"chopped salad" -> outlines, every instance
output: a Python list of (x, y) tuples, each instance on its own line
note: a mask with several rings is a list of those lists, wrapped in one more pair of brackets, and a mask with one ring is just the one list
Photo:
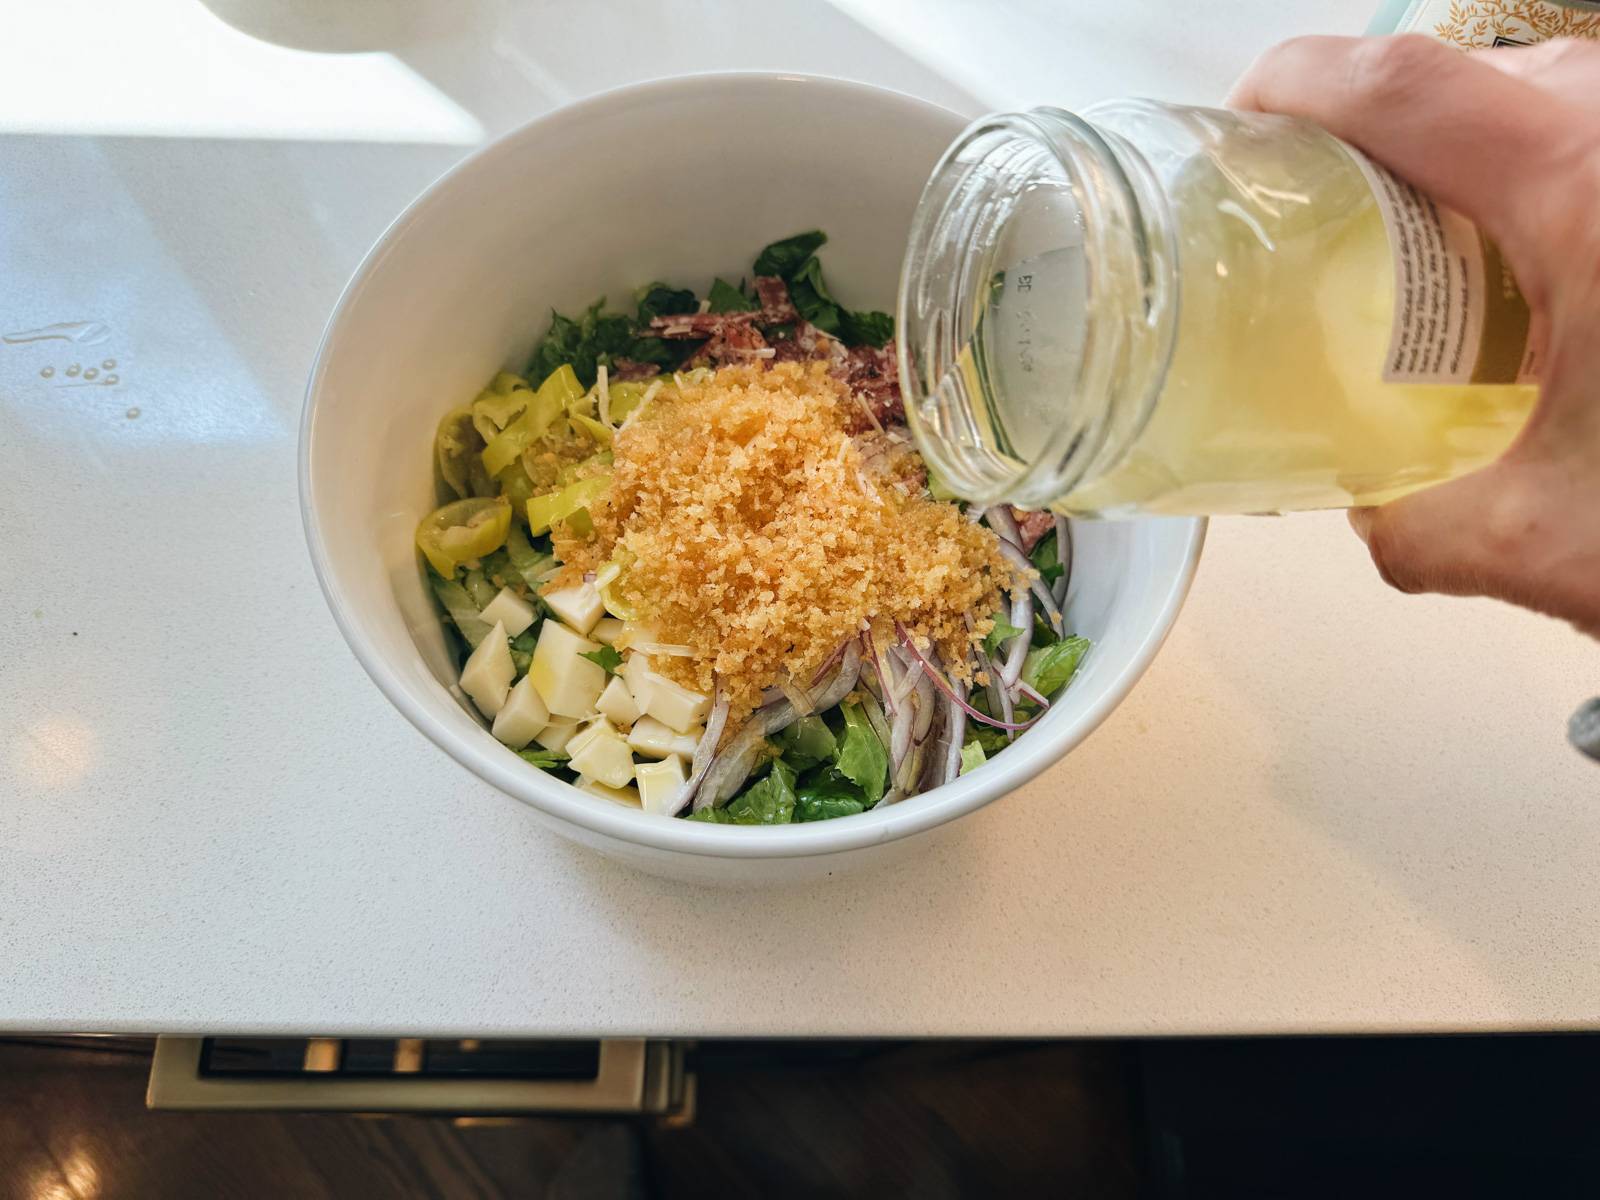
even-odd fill
[(1072, 550), (1069, 524), (1051, 513), (966, 508), (930, 480), (905, 427), (888, 314), (847, 309), (826, 286), (817, 253), (827, 239), (813, 230), (762, 249), (748, 281), (714, 280), (706, 296), (657, 282), (638, 289), (631, 312), (608, 310), (603, 298), (573, 318), (556, 313), (525, 374), (497, 373), (474, 399), (442, 417), (434, 443), (442, 503), (417, 526), (416, 542), (448, 626), (463, 644), (459, 687), (511, 751), (595, 797), (667, 817), (761, 826), (845, 817), (897, 802), (974, 770), (1036, 721), (1072, 679), (1090, 646), (1064, 623)]

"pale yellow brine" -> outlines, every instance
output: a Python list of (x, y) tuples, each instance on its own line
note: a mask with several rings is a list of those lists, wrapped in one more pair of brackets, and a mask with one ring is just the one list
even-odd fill
[(1218, 132), (1213, 158), (1193, 161), (1171, 188), (1181, 240), (1177, 326), (1171, 362), (1148, 423), (1121, 463), (1062, 499), (1062, 509), (1098, 512), (1235, 513), (1371, 505), (1470, 471), (1498, 457), (1520, 429), (1538, 394), (1535, 384), (1385, 382), (1396, 299), (1396, 271), (1384, 219), (1366, 181), (1344, 148), (1320, 131), (1306, 130), (1296, 139), (1274, 138), (1270, 154), (1261, 153), (1260, 138)]
[(1118, 100), (1077, 116), (1049, 108), (988, 118), (973, 125), (939, 165), (916, 217), (901, 295), (901, 331), (908, 414), (926, 459), (949, 490), (977, 503), (1009, 502), (1081, 515), (1256, 513), (1375, 504), (1481, 467), (1511, 444), (1538, 396), (1527, 308), (1497, 250), (1471, 225), (1317, 127), (1289, 118)]

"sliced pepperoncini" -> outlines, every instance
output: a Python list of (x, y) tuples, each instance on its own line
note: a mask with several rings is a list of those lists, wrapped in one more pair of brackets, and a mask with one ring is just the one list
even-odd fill
[(463, 498), (491, 494), (494, 489), (480, 458), (485, 444), (474, 425), (471, 407), (467, 406), (448, 412), (440, 421), (435, 438), (435, 455), (441, 477), (456, 495)]
[(545, 532), (556, 522), (565, 521), (570, 522), (579, 511), (586, 511), (587, 505), (606, 493), (611, 483), (610, 474), (589, 477), (567, 485), (559, 491), (531, 498), (526, 505), (530, 533), (537, 534)]
[(418, 547), (441, 577), (451, 578), (459, 565), (491, 553), (505, 543), (512, 515), (511, 502), (502, 496), (469, 498), (446, 504), (427, 516), (418, 526), (415, 539)]

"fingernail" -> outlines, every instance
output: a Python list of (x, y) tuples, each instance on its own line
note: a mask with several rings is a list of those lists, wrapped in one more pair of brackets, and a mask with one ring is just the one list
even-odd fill
[(1369, 541), (1369, 534), (1376, 510), (1371, 507), (1350, 508), (1347, 513), (1350, 525), (1359, 538), (1365, 543)]

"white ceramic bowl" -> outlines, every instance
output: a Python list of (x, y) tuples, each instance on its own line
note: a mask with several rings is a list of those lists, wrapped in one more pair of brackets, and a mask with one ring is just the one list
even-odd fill
[(965, 123), (958, 115), (901, 95), (841, 81), (770, 74), (722, 74), (670, 79), (613, 91), (538, 119), (470, 156), (426, 191), (383, 235), (355, 274), (330, 319), (309, 382), (301, 439), (301, 501), (311, 556), (332, 612), (362, 665), (404, 715), (456, 761), (544, 816), (557, 832), (650, 871), (705, 882), (756, 882), (819, 875), (862, 863), (998, 798), (1059, 759), (1100, 723), (1147, 667), (1178, 612), (1198, 560), (1205, 524), (1179, 520), (1079, 525), (1069, 608), (1072, 628), (1095, 643), (1077, 678), (1040, 723), (998, 758), (952, 784), (880, 811), (832, 821), (766, 828), (726, 827), (652, 816), (592, 798), (531, 767), (494, 741), (454, 688), (456, 674), (411, 541), (415, 523), (433, 506), (431, 444), (438, 417), (473, 394), (498, 367), (521, 371), (553, 308), (574, 312), (603, 294), (623, 303), (643, 280), (661, 279), (705, 290), (714, 274), (737, 280), (766, 242), (814, 226), (830, 235), (823, 256), (830, 284), (852, 306), (890, 308), (911, 214), (935, 160)]

